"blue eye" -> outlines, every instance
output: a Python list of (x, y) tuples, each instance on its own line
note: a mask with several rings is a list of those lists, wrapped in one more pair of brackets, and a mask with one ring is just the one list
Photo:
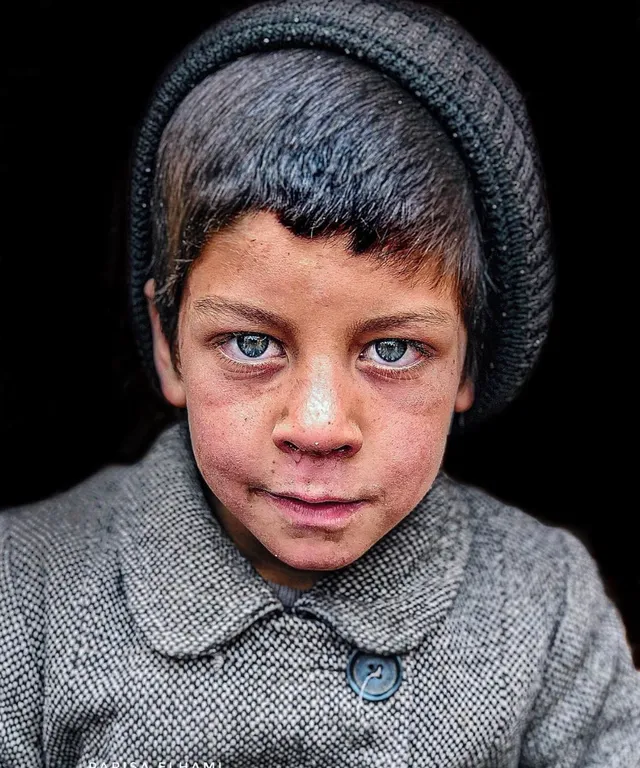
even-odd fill
[[(369, 345), (368, 349), (373, 349), (382, 362), (372, 359), (381, 367), (395, 368), (398, 367), (411, 367), (420, 362), (420, 360), (431, 356), (429, 349), (423, 344), (417, 341), (391, 338), (376, 340)], [(401, 361), (405, 356), (408, 350), (413, 351), (412, 359), (404, 360), (401, 366), (388, 365)]]
[(374, 344), (376, 351), (381, 358), (387, 362), (396, 362), (403, 357), (408, 347), (407, 342), (399, 339), (386, 339), (384, 340), (376, 341)]
[(265, 352), (269, 345), (269, 337), (264, 335), (256, 334), (241, 334), (235, 337), (235, 339), (238, 347), (242, 353), (248, 357), (257, 358)]
[(250, 364), (240, 361), (249, 359), (258, 361), (271, 360), (282, 355), (278, 354), (264, 355), (271, 345), (281, 346), (278, 341), (265, 333), (239, 333), (229, 333), (219, 339), (212, 341), (210, 346), (217, 350), (219, 348), (221, 353), (232, 363), (250, 368)]

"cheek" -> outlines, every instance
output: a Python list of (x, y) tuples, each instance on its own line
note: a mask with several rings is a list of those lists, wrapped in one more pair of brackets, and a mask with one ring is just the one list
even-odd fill
[(251, 473), (251, 466), (261, 454), (258, 442), (270, 417), (268, 409), (268, 399), (251, 397), (249, 388), (239, 387), (237, 382), (226, 381), (186, 355), (183, 359), (183, 381), (186, 393), (186, 405), (193, 448), (200, 470), (208, 481), (212, 475), (233, 478)]
[(404, 428), (380, 434), (377, 439), (378, 447), (377, 463), (380, 468), (382, 485), (387, 489), (388, 498), (396, 509), (411, 509), (424, 496), (434, 479), (442, 462), (448, 431), (448, 420), (428, 420), (415, 417), (405, 423)]
[(378, 384), (374, 387), (375, 391), (373, 412), (378, 426), (382, 427), (386, 426), (397, 433), (397, 438), (404, 445), (412, 442), (415, 436), (419, 441), (421, 436), (447, 434), (459, 386), (460, 375), (455, 360), (441, 362), (421, 380), (414, 382), (404, 382), (399, 385)]
[(380, 405), (374, 428), (376, 448), (383, 482), (393, 493), (397, 501), (404, 500), (403, 506), (412, 507), (422, 498), (435, 478), (443, 460), (457, 389), (457, 372), (452, 365), (452, 373), (448, 370), (423, 386), (406, 389), (401, 396), (378, 401)]
[(260, 457), (264, 455), (264, 449), (259, 446), (261, 431), (258, 426), (259, 416), (245, 403), (216, 402), (209, 401), (187, 404), (188, 419), (194, 453), (201, 471), (207, 481), (234, 480), (242, 480), (248, 477), (259, 475)]

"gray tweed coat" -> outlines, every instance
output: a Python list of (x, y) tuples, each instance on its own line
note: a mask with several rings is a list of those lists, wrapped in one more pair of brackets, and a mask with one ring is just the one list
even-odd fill
[(143, 460), (130, 467), (109, 467), (75, 488), (47, 501), (0, 515), (3, 567), (0, 577), (0, 765), (7, 768), (83, 766), (87, 768), (303, 768), (434, 766), (439, 768), (578, 767), (637, 768), (640, 764), (640, 675), (633, 668), (621, 618), (605, 594), (594, 562), (576, 537), (548, 526), (442, 474), (416, 509), (351, 567), (327, 575), (287, 609), (220, 528), (202, 493), (185, 426), (177, 424), (163, 433)]

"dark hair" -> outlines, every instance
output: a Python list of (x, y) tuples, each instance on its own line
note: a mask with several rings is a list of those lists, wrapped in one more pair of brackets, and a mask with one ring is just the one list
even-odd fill
[(342, 54), (308, 49), (289, 49), (245, 55), (222, 68), (199, 83), (179, 105), (163, 132), (157, 156), (152, 205), (153, 239), (152, 273), (156, 284), (156, 302), (163, 332), (177, 361), (177, 326), (182, 290), (189, 268), (210, 236), (249, 211), (270, 210), (297, 236), (313, 237), (347, 233), (351, 250), (385, 264), (397, 274), (411, 279), (428, 258), (438, 281), (450, 281), (470, 338), (464, 371), (474, 378), (478, 363), (478, 341), (485, 312), (486, 292), (480, 230), (468, 171), (450, 140), (423, 105), (388, 76)]

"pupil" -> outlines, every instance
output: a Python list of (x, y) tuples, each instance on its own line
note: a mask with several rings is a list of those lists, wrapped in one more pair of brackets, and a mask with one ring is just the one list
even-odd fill
[(407, 343), (400, 340), (384, 340), (376, 342), (376, 350), (382, 359), (388, 362), (396, 362), (403, 356), (407, 348)]
[(264, 335), (242, 335), (237, 337), (238, 346), (243, 353), (244, 354), (250, 357), (257, 357), (264, 353), (268, 345), (268, 338)]

